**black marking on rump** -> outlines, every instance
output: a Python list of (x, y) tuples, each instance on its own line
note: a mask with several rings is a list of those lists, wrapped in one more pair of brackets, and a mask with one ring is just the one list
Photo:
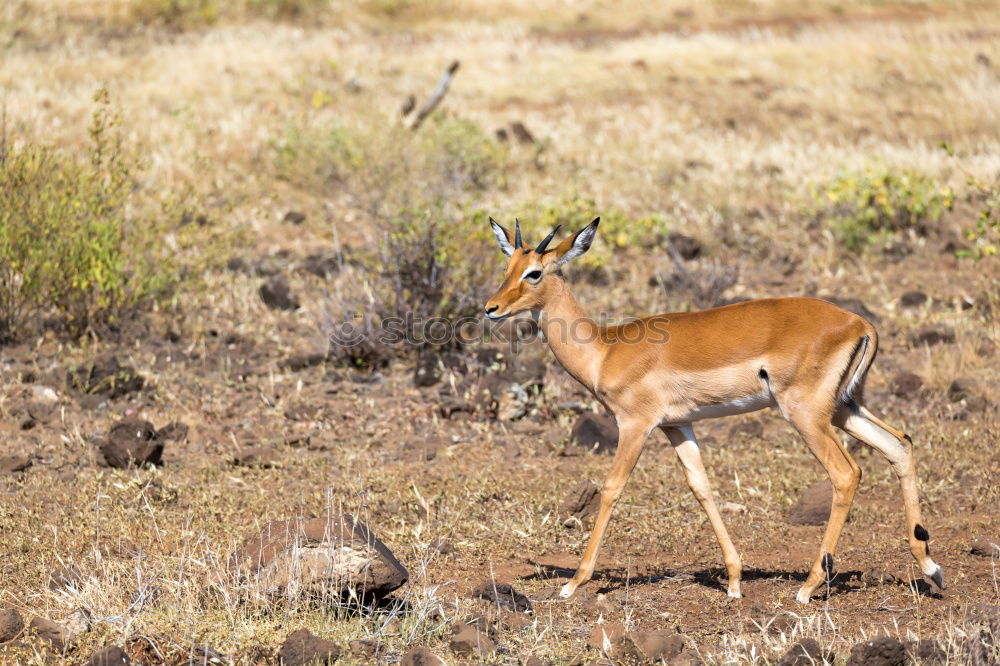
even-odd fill
[(761, 379), (765, 381), (769, 381), (769, 377), (767, 372), (766, 369), (762, 368), (759, 371), (758, 375)]
[(916, 524), (914, 528), (914, 534), (915, 538), (921, 541), (925, 542), (929, 541), (929, 534), (927, 530), (920, 524)]
[(828, 553), (823, 555), (822, 562), (822, 566), (828, 577), (833, 575), (834, 571), (834, 561), (832, 556)]

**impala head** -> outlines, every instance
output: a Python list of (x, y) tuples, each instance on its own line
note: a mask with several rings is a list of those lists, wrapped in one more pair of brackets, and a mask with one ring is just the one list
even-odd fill
[(589, 225), (565, 239), (553, 248), (548, 247), (558, 230), (559, 225), (535, 247), (528, 247), (523, 244), (519, 222), (515, 219), (515, 231), (513, 235), (490, 217), (490, 223), (501, 252), (509, 258), (502, 283), (486, 304), (485, 311), (488, 318), (497, 320), (526, 311), (543, 309), (555, 282), (562, 278), (557, 274), (563, 264), (583, 254), (591, 247), (600, 219), (596, 217)]

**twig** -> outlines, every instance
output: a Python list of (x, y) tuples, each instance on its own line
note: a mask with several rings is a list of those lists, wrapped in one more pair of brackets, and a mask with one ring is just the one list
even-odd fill
[(451, 63), (440, 78), (438, 85), (431, 97), (419, 108), (410, 123), (410, 129), (415, 131), (434, 110), (443, 99), (449, 88), (450, 83), (453, 76), (460, 66), (460, 62), (456, 60)]

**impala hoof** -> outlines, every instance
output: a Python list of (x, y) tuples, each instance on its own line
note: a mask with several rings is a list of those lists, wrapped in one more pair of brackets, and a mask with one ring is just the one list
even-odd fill
[(944, 591), (943, 570), (939, 565), (934, 572), (928, 575), (928, 578), (936, 585), (938, 589)]
[(576, 586), (572, 583), (566, 583), (561, 589), (559, 593), (559, 597), (565, 599), (571, 597), (576, 590)]
[(733, 589), (732, 588), (727, 591), (728, 597), (738, 599), (743, 597), (739, 588)]
[(809, 604), (811, 599), (811, 590), (803, 588), (799, 590), (796, 596), (796, 601), (801, 604)]

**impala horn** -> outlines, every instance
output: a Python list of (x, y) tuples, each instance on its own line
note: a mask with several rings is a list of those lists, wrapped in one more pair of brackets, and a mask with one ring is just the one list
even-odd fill
[(518, 249), (522, 248), (522, 239), (519, 221), (516, 217), (515, 219), (515, 231), (514, 248)]
[(554, 228), (550, 234), (545, 237), (538, 245), (535, 250), (538, 254), (542, 254), (546, 251), (546, 247), (553, 238), (560, 228), (561, 223)]

